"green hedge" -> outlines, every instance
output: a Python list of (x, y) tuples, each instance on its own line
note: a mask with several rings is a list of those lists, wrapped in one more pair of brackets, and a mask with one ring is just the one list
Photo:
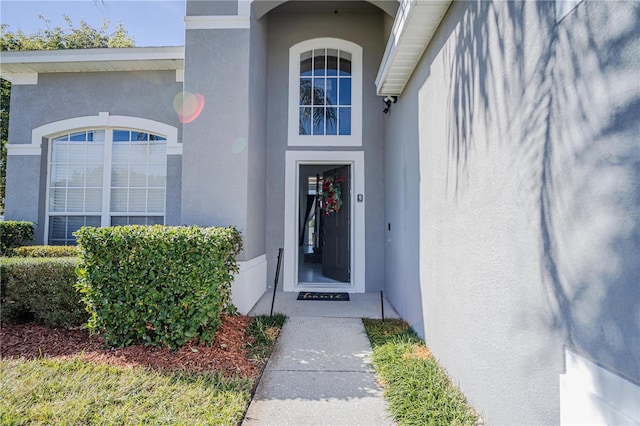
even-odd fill
[(79, 252), (77, 246), (45, 246), (41, 245), (35, 246), (25, 246), (19, 247), (14, 250), (14, 254), (17, 256), (26, 257), (50, 258), (63, 257), (71, 257), (78, 256)]
[(107, 344), (125, 346), (136, 343), (175, 348), (192, 339), (207, 343), (212, 343), (222, 311), (235, 309), (231, 303), (231, 283), (238, 268), (235, 257), (241, 250), (242, 242), (239, 232), (233, 228), (217, 228), (150, 226), (131, 226), (100, 228), (83, 227), (75, 233), (80, 249), (79, 281), (78, 286), (91, 316), (88, 326), (93, 331), (103, 331)]
[(4, 256), (9, 256), (13, 254), (13, 250), (26, 242), (33, 239), (35, 224), (27, 221), (0, 221), (0, 254)]
[(50, 326), (76, 326), (85, 323), (88, 319), (88, 315), (81, 300), (81, 295), (76, 291), (75, 284), (77, 279), (75, 271), (78, 263), (78, 258), (33, 258), (12, 257), (0, 259), (1, 291), (0, 295), (2, 306), (2, 320), (32, 319)]

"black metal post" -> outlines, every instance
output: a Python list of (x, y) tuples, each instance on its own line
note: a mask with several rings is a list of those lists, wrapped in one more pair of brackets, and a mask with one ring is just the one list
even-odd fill
[(384, 322), (385, 321), (384, 312), (383, 292), (384, 291), (380, 291), (380, 295), (381, 309), (381, 314), (382, 322)]
[(283, 252), (283, 248), (279, 248), (278, 256), (277, 261), (277, 265), (274, 284), (272, 300), (271, 308), (270, 313), (270, 318), (272, 318), (275, 299), (277, 284), (278, 284), (280, 271), (282, 254)]

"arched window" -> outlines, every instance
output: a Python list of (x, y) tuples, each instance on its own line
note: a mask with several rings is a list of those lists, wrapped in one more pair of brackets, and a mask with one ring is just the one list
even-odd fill
[(83, 226), (105, 226), (135, 224), (164, 224), (167, 165), (167, 140), (165, 136), (132, 129), (116, 128), (76, 130), (50, 137), (50, 152), (48, 189), (47, 243), (54, 245), (76, 244), (72, 233)]
[(357, 45), (340, 39), (323, 38), (306, 41), (293, 46), (290, 50), (289, 93), (289, 145), (298, 146), (361, 146), (362, 108), (362, 49)]

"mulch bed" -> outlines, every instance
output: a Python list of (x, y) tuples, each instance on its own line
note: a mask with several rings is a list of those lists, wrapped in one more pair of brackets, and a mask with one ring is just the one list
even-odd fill
[(223, 316), (212, 346), (188, 344), (175, 351), (165, 348), (155, 348), (138, 345), (127, 347), (106, 348), (103, 338), (99, 335), (90, 336), (88, 331), (83, 329), (66, 329), (50, 328), (32, 323), (24, 324), (2, 324), (0, 331), (0, 357), (5, 358), (14, 358), (35, 359), (40, 357), (66, 359), (78, 356), (88, 361), (126, 367), (142, 367), (163, 371), (219, 372), (228, 377), (258, 377), (261, 368), (248, 358), (247, 344), (249, 340), (245, 332), (252, 318), (245, 316)]

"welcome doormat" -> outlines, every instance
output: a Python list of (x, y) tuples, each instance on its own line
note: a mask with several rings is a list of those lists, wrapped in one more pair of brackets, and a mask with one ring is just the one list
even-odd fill
[(297, 300), (307, 300), (330, 301), (349, 301), (349, 293), (342, 293), (320, 292), (299, 292)]

